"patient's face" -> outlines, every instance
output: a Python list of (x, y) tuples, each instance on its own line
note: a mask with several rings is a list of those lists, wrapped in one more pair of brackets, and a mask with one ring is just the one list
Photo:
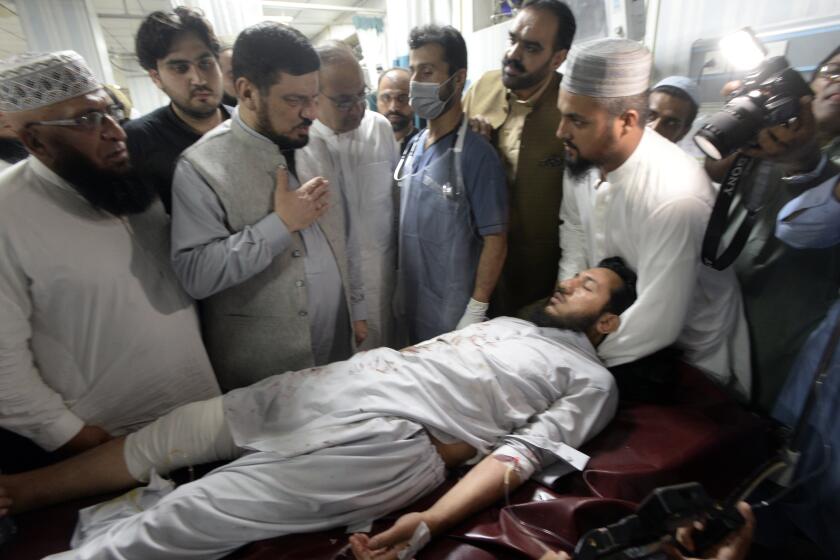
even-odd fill
[(604, 268), (591, 268), (583, 271), (574, 276), (559, 283), (554, 293), (547, 303), (542, 312), (546, 321), (556, 328), (565, 328), (585, 332), (599, 319), (610, 300), (612, 292), (621, 287), (622, 280), (615, 272)]

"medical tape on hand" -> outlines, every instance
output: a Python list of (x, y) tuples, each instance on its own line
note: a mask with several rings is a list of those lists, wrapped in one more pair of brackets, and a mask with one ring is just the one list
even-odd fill
[(425, 522), (420, 522), (420, 523), (415, 530), (409, 542), (408, 546), (400, 551), (397, 556), (398, 560), (411, 560), (424, 546), (430, 542), (431, 538), (430, 530)]
[[(513, 470), (519, 477), (522, 482), (528, 479), (536, 470), (537, 458), (525, 448), (520, 449), (510, 444), (505, 444), (493, 451), (491, 456), (495, 459), (513, 466)], [(510, 477), (508, 472), (505, 477)]]

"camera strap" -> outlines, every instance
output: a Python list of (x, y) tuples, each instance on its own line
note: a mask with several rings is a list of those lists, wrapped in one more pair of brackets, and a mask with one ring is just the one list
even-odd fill
[[(756, 220), (761, 205), (746, 204), (746, 214), (728, 247), (718, 254), (720, 243), (730, 223), (730, 210), (738, 192), (738, 188), (745, 176), (749, 176), (754, 163), (753, 158), (739, 153), (722, 182), (712, 211), (704, 237), (701, 256), (703, 264), (720, 271), (731, 265), (743, 249)], [(758, 181), (756, 187), (763, 188), (762, 181)]]

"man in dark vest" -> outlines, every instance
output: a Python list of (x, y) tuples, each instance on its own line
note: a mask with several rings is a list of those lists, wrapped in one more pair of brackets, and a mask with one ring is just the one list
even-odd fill
[(490, 315), (514, 315), (519, 308), (536, 300), (556, 283), (560, 252), (557, 240), (564, 168), (563, 142), (554, 136), (560, 119), (557, 100), (561, 77), (556, 71), (565, 59), (576, 30), (574, 15), (566, 4), (557, 0), (532, 0), (518, 13), (509, 32), (510, 43), (502, 62), (502, 69), (486, 72), (467, 92), (464, 102), (464, 110), (475, 130), (484, 133), (498, 149), (507, 170), (510, 205), (507, 260), (492, 300)]

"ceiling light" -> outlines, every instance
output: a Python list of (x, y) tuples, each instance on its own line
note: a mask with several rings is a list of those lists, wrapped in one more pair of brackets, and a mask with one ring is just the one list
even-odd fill
[(758, 67), (766, 57), (767, 52), (760, 40), (756, 38), (751, 29), (744, 28), (722, 38), (719, 43), (721, 51), (731, 66), (735, 69), (741, 71), (748, 71)]
[(272, 21), (284, 24), (288, 24), (294, 21), (294, 16), (281, 15), (277, 16), (278, 15), (267, 16), (269, 15), (263, 17), (267, 20)]

